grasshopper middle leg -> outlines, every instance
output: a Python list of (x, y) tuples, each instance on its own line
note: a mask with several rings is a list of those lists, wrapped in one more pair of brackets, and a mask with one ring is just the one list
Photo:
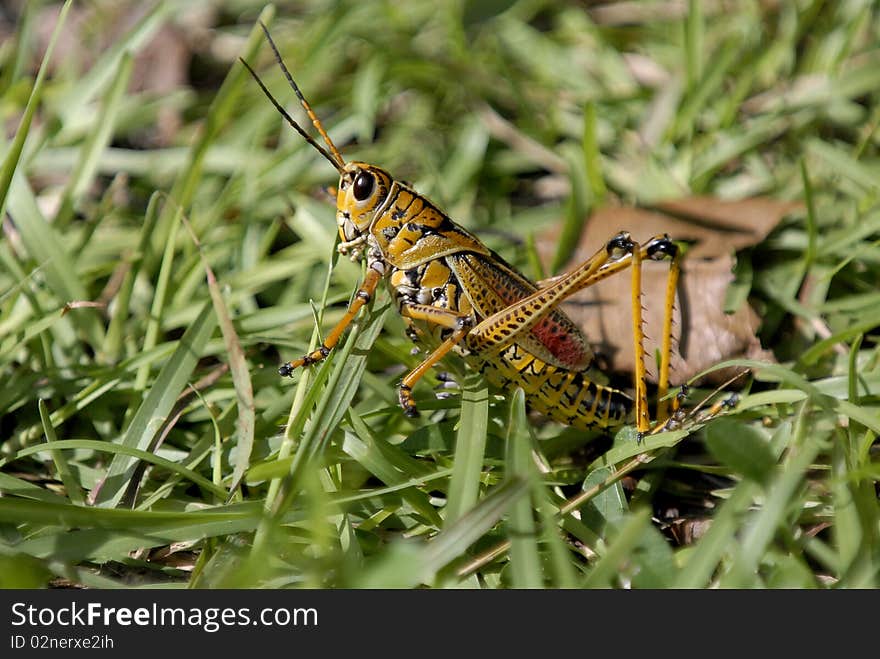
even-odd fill
[(401, 308), (401, 314), (414, 320), (419, 320), (442, 326), (453, 332), (419, 364), (403, 378), (399, 387), (399, 400), (405, 414), (410, 417), (418, 417), (418, 411), (412, 393), (412, 389), (425, 373), (446, 355), (465, 337), (472, 327), (472, 321), (470, 315), (453, 312), (428, 305), (418, 304), (404, 304)]

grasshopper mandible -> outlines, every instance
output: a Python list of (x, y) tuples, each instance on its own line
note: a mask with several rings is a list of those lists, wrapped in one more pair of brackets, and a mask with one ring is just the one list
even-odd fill
[[(679, 269), (677, 246), (664, 234), (639, 245), (625, 232), (618, 233), (585, 262), (566, 273), (534, 284), (414, 189), (373, 164), (345, 161), (286, 67), (265, 25), (261, 26), (285, 76), (327, 148), (318, 143), (283, 108), (248, 64), (241, 60), (270, 101), (289, 124), (340, 173), (336, 197), (336, 216), (340, 238), (339, 252), (366, 262), (366, 275), (343, 316), (318, 349), (280, 367), (281, 376), (290, 376), (295, 369), (324, 360), (363, 306), (371, 300), (380, 281), (386, 279), (398, 310), (408, 326), (408, 335), (429, 349), (426, 359), (403, 377), (399, 387), (399, 402), (406, 416), (419, 415), (411, 390), (426, 372), (453, 350), (461, 354), (467, 364), (482, 373), (490, 384), (504, 391), (521, 386), (529, 406), (555, 420), (577, 428), (611, 428), (624, 424), (633, 412), (639, 436), (651, 430), (647, 400), (641, 311), (641, 262), (645, 259), (670, 260), (657, 397), (662, 400), (668, 390), (672, 313)], [(634, 399), (618, 389), (596, 383), (590, 376), (594, 356), (581, 330), (558, 308), (562, 302), (576, 292), (627, 268), (631, 269), (634, 348), (636, 355)], [(661, 402), (658, 417), (666, 417), (666, 404)]]

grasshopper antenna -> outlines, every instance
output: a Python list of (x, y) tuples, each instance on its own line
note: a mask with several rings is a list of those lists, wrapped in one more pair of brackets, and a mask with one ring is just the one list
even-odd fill
[(337, 148), (330, 138), (319, 119), (302, 93), (299, 87), (293, 78), (285, 64), (276, 45), (264, 23), (260, 20), (260, 25), (273, 51), (275, 57), (287, 80), (313, 124), (323, 139), (338, 166), (337, 169), (344, 166), (345, 162)]
[(297, 132), (341, 173), (344, 172), (345, 162), (336, 146), (332, 141), (288, 70), (265, 24), (261, 20), (260, 25), (273, 51), (275, 57), (290, 85), (299, 99), (303, 107), (330, 150), (329, 151), (315, 141), (290, 115), (274, 97), (254, 70), (243, 58), (239, 58), (266, 96), (281, 115)]
[[(344, 162), (335, 158), (323, 147), (314, 140), (289, 114), (274, 97), (250, 65), (244, 59), (239, 58), (241, 62), (246, 68), (276, 109), (294, 129), (341, 173), (344, 171)], [(334, 151), (338, 154), (334, 146)]]

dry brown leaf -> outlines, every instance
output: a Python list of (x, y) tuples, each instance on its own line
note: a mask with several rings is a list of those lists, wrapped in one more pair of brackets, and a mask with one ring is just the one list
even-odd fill
[[(786, 202), (764, 197), (749, 198), (737, 201), (726, 201), (711, 197), (691, 197), (657, 203), (655, 209), (660, 212), (659, 216), (667, 228), (656, 233), (667, 233), (676, 240), (688, 240), (696, 243), (689, 253), (692, 258), (711, 258), (730, 254), (731, 250), (743, 249), (761, 242), (783, 217), (803, 207), (800, 202)], [(637, 240), (641, 234), (641, 226), (638, 232), (631, 230)]]
[[(683, 383), (697, 373), (723, 360), (738, 357), (773, 360), (772, 354), (762, 349), (756, 333), (761, 321), (748, 304), (731, 314), (724, 313), (723, 307), (727, 286), (732, 279), (733, 251), (759, 243), (784, 216), (798, 208), (799, 204), (760, 198), (729, 202), (707, 197), (695, 197), (656, 204), (655, 210), (626, 207), (608, 207), (595, 212), (588, 220), (568, 268), (587, 259), (619, 231), (627, 230), (639, 243), (663, 233), (692, 244), (683, 263), (674, 318), (674, 349), (671, 364), (671, 384)], [(632, 372), (634, 365), (629, 274), (623, 272), (579, 293), (564, 304), (563, 309), (584, 331), (588, 339), (615, 372)], [(654, 356), (660, 348), (663, 313), (668, 266), (664, 263), (646, 262), (643, 267), (642, 286), (649, 379), (655, 381), (656, 371)], [(539, 254), (548, 263), (558, 242), (558, 229), (542, 235), (537, 242)], [(729, 370), (711, 374), (707, 381), (717, 383), (732, 375)]]
[(685, 546), (692, 545), (708, 532), (712, 524), (712, 519), (708, 516), (694, 519), (682, 517), (673, 520), (667, 523), (668, 532), (672, 535), (678, 546)]

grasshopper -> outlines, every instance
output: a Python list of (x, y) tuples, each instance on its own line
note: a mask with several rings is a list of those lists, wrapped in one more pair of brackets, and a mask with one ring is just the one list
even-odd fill
[[(281, 376), (290, 376), (298, 368), (322, 361), (332, 351), (362, 307), (371, 300), (380, 282), (386, 279), (397, 308), (408, 327), (407, 333), (427, 350), (427, 357), (401, 379), (398, 401), (407, 417), (419, 415), (412, 391), (417, 382), (452, 350), (458, 353), (492, 385), (503, 391), (522, 387), (529, 407), (559, 422), (581, 429), (618, 427), (634, 417), (639, 436), (652, 431), (648, 410), (641, 311), (641, 264), (644, 259), (670, 261), (658, 385), (658, 399), (663, 399), (668, 390), (672, 315), (678, 275), (678, 248), (667, 235), (658, 235), (639, 246), (627, 232), (619, 232), (586, 261), (566, 273), (535, 284), (413, 188), (391, 176), (386, 170), (368, 163), (345, 161), (291, 75), (264, 24), (263, 30), (280, 67), (326, 147), (314, 140), (284, 109), (245, 60), (241, 61), (283, 118), (338, 171), (340, 178), (336, 193), (336, 217), (340, 239), (339, 252), (366, 263), (366, 274), (339, 323), (327, 334), (319, 348), (278, 368)], [(594, 381), (594, 356), (582, 331), (558, 307), (572, 294), (625, 269), (631, 270), (635, 361), (634, 398), (619, 390)], [(659, 418), (667, 417), (667, 403), (659, 403)]]

